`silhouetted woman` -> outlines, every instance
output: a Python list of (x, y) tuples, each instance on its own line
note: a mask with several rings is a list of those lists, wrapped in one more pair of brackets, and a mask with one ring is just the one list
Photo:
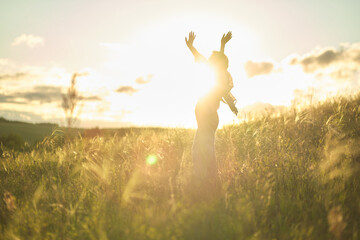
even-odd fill
[(198, 101), (195, 108), (195, 113), (198, 129), (197, 129), (193, 144), (192, 153), (193, 157), (195, 188), (198, 194), (206, 198), (216, 195), (220, 190), (220, 185), (216, 161), (215, 154), (215, 133), (219, 123), (219, 119), (217, 111), (221, 100), (224, 99), (229, 105), (233, 112), (237, 114), (237, 111), (234, 104), (236, 100), (231, 98), (233, 98), (230, 92), (233, 86), (232, 78), (230, 74), (227, 70), (228, 66), (228, 59), (224, 53), (225, 45), (232, 37), (232, 33), (228, 32), (226, 35), (224, 34), (221, 40), (221, 46), (220, 51), (214, 51), (208, 60), (203, 56), (194, 48), (193, 43), (196, 36), (193, 32), (190, 32), (188, 38), (185, 38), (186, 44), (194, 56), (196, 62), (203, 61), (208, 63), (215, 69), (215, 85), (202, 97)]

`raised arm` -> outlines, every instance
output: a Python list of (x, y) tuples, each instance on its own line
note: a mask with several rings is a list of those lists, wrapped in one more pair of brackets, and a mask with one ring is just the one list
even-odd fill
[(195, 39), (196, 35), (191, 31), (189, 34), (188, 39), (186, 36), (185, 39), (186, 44), (191, 52), (195, 58), (195, 61), (206, 61), (206, 58), (198, 52), (194, 46), (193, 47), (193, 43)]
[(225, 46), (228, 41), (232, 38), (232, 32), (230, 31), (225, 35), (224, 33), (221, 40), (221, 45), (220, 52), (224, 53)]

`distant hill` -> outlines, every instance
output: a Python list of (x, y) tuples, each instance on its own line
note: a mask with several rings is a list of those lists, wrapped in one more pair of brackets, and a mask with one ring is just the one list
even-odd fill
[[(64, 127), (60, 127), (58, 124), (48, 123), (32, 123), (17, 121), (8, 120), (0, 116), (0, 137), (7, 136), (12, 133), (20, 136), (26, 141), (31, 144), (42, 139), (47, 136), (50, 136), (54, 130), (57, 128), (63, 131), (66, 131)], [(72, 128), (70, 133), (74, 136), (80, 134), (85, 138), (89, 138), (97, 136), (112, 136), (115, 134), (118, 136), (123, 136), (130, 132), (134, 132), (139, 133), (147, 129), (151, 129), (155, 131), (160, 132), (165, 130), (165, 128), (155, 127), (126, 127), (124, 128), (107, 128), (103, 129), (95, 128), (88, 129), (80, 128)]]
[(50, 123), (29, 123), (25, 122), (15, 121), (8, 120), (2, 117), (0, 117), (0, 136), (6, 136), (12, 133), (20, 136), (26, 141), (30, 143), (33, 143), (37, 141), (42, 140), (45, 136), (49, 136), (55, 128), (60, 127), (56, 124)]

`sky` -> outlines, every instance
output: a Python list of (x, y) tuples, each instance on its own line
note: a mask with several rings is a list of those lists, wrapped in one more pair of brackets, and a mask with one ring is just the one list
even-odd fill
[[(35, 1), (13, 0), (1, 0), (0, 8), (0, 116), (8, 119), (32, 122), (51, 122), (65, 125), (62, 97), (67, 92), (73, 73), (79, 73), (75, 83), (81, 98), (77, 106), (78, 127), (162, 126), (167, 127), (196, 127), (194, 110), (197, 99), (211, 87), (211, 72), (206, 66), (196, 64), (184, 41), (190, 30), (196, 33), (194, 45), (204, 56), (209, 57), (212, 51), (219, 50), (221, 35), (232, 30), (233, 37), (226, 46), (225, 52), (229, 59), (229, 69), (234, 81), (233, 95), (237, 98), (237, 106), (242, 114), (253, 106), (290, 106), (337, 95), (357, 92), (360, 82), (360, 1), (344, 0), (311, 1), (275, 0), (234, 1), (184, 0), (180, 1), (166, 0), (101, 1), (89, 0)], [(220, 125), (235, 123), (240, 120), (223, 104), (219, 108)]]

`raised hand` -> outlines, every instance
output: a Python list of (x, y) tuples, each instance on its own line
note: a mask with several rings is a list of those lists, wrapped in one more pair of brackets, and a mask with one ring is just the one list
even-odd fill
[(230, 31), (225, 35), (224, 33), (221, 40), (221, 44), (224, 45), (232, 38), (232, 32)]
[(195, 61), (206, 61), (206, 58), (198, 52), (194, 46), (193, 47), (193, 43), (195, 39), (196, 35), (191, 31), (189, 34), (188, 39), (186, 36), (185, 39), (186, 44), (191, 52), (195, 58)]
[(232, 32), (230, 31), (225, 35), (224, 33), (221, 40), (221, 45), (220, 52), (224, 53), (225, 46), (228, 41), (232, 38)]
[(194, 32), (191, 31), (189, 34), (188, 39), (186, 36), (185, 39), (186, 45), (190, 48), (194, 47), (193, 46), (193, 43), (196, 36), (194, 33)]

